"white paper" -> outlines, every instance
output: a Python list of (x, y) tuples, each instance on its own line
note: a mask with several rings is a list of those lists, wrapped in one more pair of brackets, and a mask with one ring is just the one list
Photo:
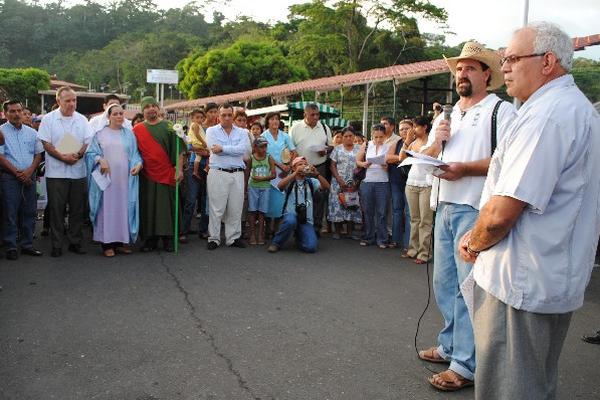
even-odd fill
[(108, 174), (103, 174), (100, 172), (100, 168), (96, 168), (92, 173), (92, 176), (94, 180), (98, 186), (101, 191), (103, 191), (109, 186), (111, 182), (110, 178)]
[(465, 303), (466, 304), (471, 322), (473, 322), (474, 302), (474, 289), (475, 283), (473, 271), (472, 269), (467, 277), (460, 286), (460, 289), (462, 293)]
[(315, 152), (326, 151), (328, 147), (325, 145), (310, 145), (312, 146), (308, 146), (308, 150), (311, 151)]
[(71, 134), (67, 132), (63, 136), (55, 147), (58, 152), (65, 154), (70, 154), (79, 152), (82, 146), (82, 144), (76, 137)]
[(431, 157), (424, 154), (408, 150), (403, 150), (412, 157), (406, 158), (399, 166), (399, 167), (407, 165), (420, 164), (424, 164), (431, 165), (435, 167), (444, 166), (448, 164), (436, 158)]
[(366, 158), (366, 161), (371, 163), (372, 164), (381, 165), (386, 163), (385, 159), (386, 155), (385, 153), (379, 155)]
[(280, 175), (283, 171), (278, 167), (276, 167), (276, 177), (270, 181), (270, 183), (275, 189), (279, 190), (278, 185), (282, 178), (280, 178)]

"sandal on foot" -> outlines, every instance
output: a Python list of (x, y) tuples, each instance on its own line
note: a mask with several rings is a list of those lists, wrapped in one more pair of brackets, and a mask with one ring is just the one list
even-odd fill
[(361, 240), (359, 244), (361, 246), (369, 246), (369, 242), (364, 240)]
[(427, 261), (420, 259), (418, 259), (418, 258), (414, 260), (414, 263), (420, 265), (426, 264), (427, 262)]
[(413, 256), (411, 256), (407, 253), (409, 252), (404, 252), (401, 254), (401, 258), (409, 258), (411, 259), (415, 257)]
[(120, 246), (115, 249), (116, 251), (116, 253), (121, 254), (127, 255), (132, 254), (132, 250), (128, 247)]
[(457, 391), (466, 388), (474, 386), (474, 382), (463, 377), (459, 374), (451, 370), (447, 370), (428, 378), (428, 382), (437, 389), (442, 391), (449, 392)]
[(434, 363), (448, 363), (450, 362), (441, 357), (437, 351), (437, 347), (431, 347), (428, 349), (419, 351), (418, 355), (420, 359), (426, 361)]
[(103, 255), (106, 257), (113, 257), (115, 256), (115, 252), (112, 248), (103, 251)]

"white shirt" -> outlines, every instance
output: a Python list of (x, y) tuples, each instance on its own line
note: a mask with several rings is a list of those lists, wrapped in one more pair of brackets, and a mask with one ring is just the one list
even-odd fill
[(221, 145), (223, 151), (217, 154), (211, 152), (209, 163), (210, 168), (216, 168), (231, 169), (240, 168), (245, 169), (246, 165), (244, 161), (244, 157), (251, 149), (249, 137), (246, 130), (233, 125), (229, 135), (220, 124), (211, 127), (206, 130), (206, 140), (209, 150), (213, 145), (217, 144)]
[[(109, 125), (109, 119), (106, 111), (93, 117), (89, 121), (91, 129), (94, 134), (101, 130), (105, 127)], [(131, 130), (133, 129), (131, 121), (126, 118), (124, 118), (123, 126)]]
[[(471, 162), (491, 157), (491, 120), (493, 109), (500, 98), (494, 94), (488, 94), (486, 97), (466, 111), (460, 109), (459, 103), (454, 106), (451, 116), (451, 137), (448, 141), (442, 154), (438, 157), (446, 162)], [(434, 178), (433, 182), (430, 206), (434, 210), (438, 199), (437, 190), (440, 185), (439, 202), (468, 205), (476, 209), (479, 208), (480, 198), (486, 176), (467, 176), (455, 181), (450, 181)], [(516, 110), (510, 102), (503, 102), (498, 110), (497, 121), (497, 143), (500, 143), (507, 128), (516, 116)], [(434, 121), (428, 140), (427, 147), (431, 146), (435, 139), (435, 132), (439, 124), (444, 119), (441, 113)]]
[[(387, 169), (382, 166), (382, 164), (371, 164), (371, 166), (367, 168), (365, 178), (362, 182), (387, 182), (389, 181)], [(389, 147), (387, 144), (383, 144), (378, 147), (372, 142), (374, 141), (369, 141), (366, 152), (365, 159), (371, 158), (387, 154)]]
[[(39, 129), (38, 134), (39, 139), (43, 141), (48, 142), (55, 146), (59, 143), (64, 134), (68, 132), (76, 138), (83, 144), (89, 144), (93, 137), (93, 133), (86, 118), (81, 114), (76, 112), (70, 117), (63, 116), (59, 109), (57, 109), (43, 116)], [(73, 165), (69, 165), (57, 159), (46, 153), (45, 166), (45, 176), (48, 178), (56, 178), (79, 179), (86, 177), (87, 170), (83, 158), (79, 160)]]
[(330, 129), (319, 120), (313, 129), (303, 120), (294, 124), (291, 128), (289, 134), (299, 156), (304, 156), (310, 165), (319, 165), (323, 163), (327, 160), (327, 156), (319, 156), (318, 153), (309, 149), (310, 146), (319, 145), (332, 145), (332, 138)]
[(548, 83), (536, 91), (521, 107), (514, 122), (492, 158), (481, 201), (482, 206), (494, 195), (512, 197), (528, 203), (516, 224), (502, 241), (480, 254), (474, 267), (474, 277), (478, 285), (503, 302), (515, 308), (538, 313), (566, 313), (582, 307), (585, 289), (590, 278), (600, 231), (600, 117), (591, 104), (576, 86), (571, 75), (565, 75)]

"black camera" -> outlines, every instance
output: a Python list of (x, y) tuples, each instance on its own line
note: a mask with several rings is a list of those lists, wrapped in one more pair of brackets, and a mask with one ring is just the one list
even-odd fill
[(307, 222), (307, 208), (305, 204), (296, 204), (295, 208), (297, 217), (297, 223), (300, 224), (306, 224)]

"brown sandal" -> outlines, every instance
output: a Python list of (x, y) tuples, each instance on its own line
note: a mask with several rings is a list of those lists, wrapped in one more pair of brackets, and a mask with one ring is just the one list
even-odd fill
[(115, 251), (111, 248), (108, 249), (103, 251), (103, 255), (110, 258), (115, 256)]
[(450, 362), (441, 357), (437, 351), (437, 347), (430, 347), (429, 349), (425, 350), (419, 351), (418, 355), (420, 359), (426, 361), (434, 363), (448, 363)]
[[(447, 370), (428, 378), (428, 382), (433, 386), (439, 390), (449, 392), (457, 391), (474, 385), (474, 382), (463, 377), (459, 374), (451, 370)], [(441, 383), (436, 382), (436, 378), (440, 378), (443, 382)]]
[(127, 247), (121, 246), (116, 248), (116, 253), (121, 254), (127, 255), (132, 254), (132, 250), (131, 249)]

